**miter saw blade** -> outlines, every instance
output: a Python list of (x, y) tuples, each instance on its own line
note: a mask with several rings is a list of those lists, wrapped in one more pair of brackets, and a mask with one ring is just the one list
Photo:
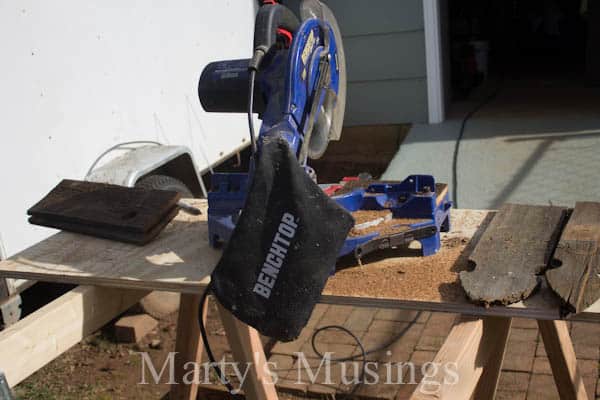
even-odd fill
[(330, 140), (340, 140), (345, 110), (346, 96), (346, 82), (347, 84), (345, 56), (340, 29), (332, 11), (324, 4), (317, 0), (303, 0), (300, 6), (300, 13), (302, 20), (313, 18), (320, 19), (329, 23), (334, 33), (337, 49), (337, 63), (339, 71), (339, 84), (338, 93), (328, 90), (319, 114), (312, 131), (308, 148), (308, 156), (312, 159), (320, 158), (324, 153)]

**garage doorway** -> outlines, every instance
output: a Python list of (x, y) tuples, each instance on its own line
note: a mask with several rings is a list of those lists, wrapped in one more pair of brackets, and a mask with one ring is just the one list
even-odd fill
[(424, 0), (424, 13), (426, 33), (430, 122), (440, 122), (445, 118), (444, 111), (450, 112), (453, 102), (466, 100), (484, 86), (492, 87), (505, 81), (518, 82), (528, 85), (573, 85), (588, 87), (600, 85), (600, 0)]

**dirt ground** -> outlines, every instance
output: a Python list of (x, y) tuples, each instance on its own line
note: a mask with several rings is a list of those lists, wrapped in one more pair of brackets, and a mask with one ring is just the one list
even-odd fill
[[(159, 326), (139, 344), (120, 344), (115, 341), (113, 330), (113, 323), (108, 324), (101, 330), (91, 335), (18, 385), (15, 389), (16, 399), (25, 400), (88, 400), (131, 399), (168, 399), (168, 376), (164, 374), (161, 384), (140, 384), (142, 375), (142, 359), (139, 352), (147, 352), (158, 370), (163, 364), (169, 352), (173, 351), (175, 343), (177, 314), (173, 314), (159, 321)], [(212, 349), (218, 360), (225, 354), (229, 356), (229, 349), (223, 328), (218, 318), (215, 305), (210, 302), (207, 328)], [(230, 398), (227, 394), (209, 391), (202, 393), (200, 398), (213, 400)], [(280, 398), (288, 400), (305, 398), (283, 394)], [(146, 371), (146, 380), (151, 381), (151, 374)], [(265, 340), (265, 346), (268, 350), (269, 342)]]
[[(159, 322), (159, 327), (140, 344), (117, 344), (114, 339), (111, 323), (103, 329), (91, 335), (17, 386), (15, 392), (18, 399), (37, 400), (63, 399), (67, 400), (138, 399), (161, 399), (168, 390), (168, 385), (139, 385), (141, 377), (141, 360), (140, 351), (147, 351), (155, 365), (162, 365), (168, 353), (174, 346), (176, 327), (176, 315), (172, 315)], [(149, 344), (154, 339), (160, 339), (159, 348), (150, 348)]]

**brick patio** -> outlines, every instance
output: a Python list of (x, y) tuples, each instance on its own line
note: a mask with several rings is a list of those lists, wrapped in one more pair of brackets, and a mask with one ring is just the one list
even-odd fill
[[(278, 343), (272, 348), (270, 361), (278, 363), (279, 387), (282, 392), (294, 392), (302, 394), (330, 394), (352, 389), (338, 380), (342, 372), (333, 367), (331, 384), (297, 385), (296, 381), (298, 360), (291, 355), (295, 352), (304, 352), (310, 366), (317, 367), (320, 361), (312, 349), (310, 340), (315, 328), (327, 325), (342, 325), (360, 337), (368, 350), (388, 343), (402, 331), (406, 330), (404, 334), (387, 348), (369, 355), (368, 360), (382, 363), (412, 361), (416, 366), (416, 382), (420, 379), (420, 366), (433, 359), (453, 326), (456, 315), (452, 314), (379, 309), (342, 306), (318, 305), (309, 323), (298, 340), (290, 343)], [(514, 319), (499, 384), (497, 399), (553, 400), (559, 398), (536, 322), (532, 320)], [(599, 369), (600, 347), (600, 324), (573, 322), (570, 327), (579, 367), (590, 399), (600, 399)], [(321, 333), (316, 340), (319, 352), (333, 352), (333, 359), (361, 353), (355, 343), (345, 332), (329, 330)], [(397, 385), (364, 385), (358, 388), (356, 394), (368, 399), (407, 399), (415, 388), (414, 384)], [(346, 371), (346, 376), (351, 377), (353, 371)], [(378, 370), (377, 374), (382, 376), (386, 371)], [(406, 375), (404, 382), (410, 381)]]

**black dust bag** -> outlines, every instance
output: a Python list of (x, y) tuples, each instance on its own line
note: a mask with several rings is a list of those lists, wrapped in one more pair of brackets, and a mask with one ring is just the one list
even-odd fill
[(221, 258), (212, 275), (213, 291), (220, 303), (239, 319), (265, 335), (284, 341), (295, 340), (306, 324), (334, 267), (339, 252), (354, 222), (352, 216), (327, 196), (309, 177), (282, 139), (268, 139), (263, 143), (244, 208)]

